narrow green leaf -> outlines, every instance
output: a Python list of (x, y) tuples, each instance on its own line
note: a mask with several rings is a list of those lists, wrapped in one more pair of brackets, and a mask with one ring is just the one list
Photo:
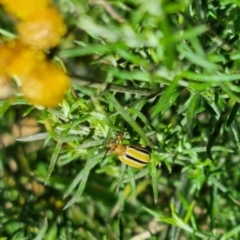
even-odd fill
[[(92, 54), (100, 55), (101, 56), (107, 53), (111, 50), (110, 46), (108, 44), (107, 46), (102, 44), (87, 44), (89, 45), (84, 44), (84, 46), (78, 47), (76, 47), (72, 49), (64, 49), (59, 52), (59, 56), (62, 58), (70, 58), (87, 55)], [(82, 43), (78, 42), (76, 43), (80, 44)]]
[(232, 123), (234, 121), (239, 109), (239, 105), (240, 106), (238, 102), (236, 102), (231, 110), (230, 114), (227, 120), (227, 127), (229, 127)]
[(60, 142), (57, 142), (57, 144), (51, 157), (51, 158), (47, 174), (46, 178), (45, 176), (44, 184), (48, 184), (47, 183), (52, 173), (54, 168), (60, 152), (62, 147), (62, 142), (58, 141)]
[[(134, 180), (137, 180), (142, 178), (148, 174), (148, 169), (146, 168), (136, 174), (134, 177)], [(129, 183), (129, 179), (124, 179), (126, 180), (123, 180), (124, 185), (125, 183)]]
[(223, 240), (231, 239), (235, 239), (237, 238), (233, 238), (235, 234), (236, 237), (238, 237), (240, 233), (240, 226), (237, 226), (235, 227), (223, 235), (220, 239)]
[(192, 216), (193, 214), (193, 209), (195, 205), (195, 201), (193, 202), (192, 202), (190, 206), (187, 208), (187, 212), (184, 218), (184, 222), (187, 223)]
[(19, 138), (16, 139), (16, 141), (25, 142), (31, 142), (33, 141), (47, 139), (45, 138), (49, 137), (49, 135), (46, 131), (46, 133), (40, 133), (32, 135)]
[(152, 118), (156, 117), (156, 116), (162, 112), (163, 112), (169, 109), (175, 101), (180, 92), (180, 89), (177, 89), (178, 82), (178, 78), (176, 78), (171, 84), (164, 92), (157, 103), (153, 108), (151, 115)]
[(57, 239), (58, 235), (58, 229), (57, 224), (54, 223), (49, 229), (48, 227), (48, 231), (45, 237), (46, 240), (50, 240)]
[(110, 68), (109, 66), (108, 72), (114, 76), (114, 77), (122, 79), (137, 80), (143, 82), (151, 82), (151, 76), (148, 72), (140, 71), (134, 70), (136, 71), (127, 71), (121, 70), (121, 71), (115, 68)]
[(214, 116), (218, 115), (217, 114), (212, 107), (204, 97), (202, 97), (201, 100), (205, 109), (211, 114)]
[(143, 207), (144, 209), (145, 210), (149, 213), (155, 217), (160, 219), (165, 217), (164, 216), (162, 213), (161, 213), (153, 210), (149, 208)]
[(220, 190), (224, 193), (228, 192), (228, 188), (225, 186), (219, 181), (214, 177), (211, 175), (209, 177), (209, 182), (212, 183)]
[(136, 182), (135, 181), (133, 172), (131, 167), (128, 167), (127, 169), (129, 180), (132, 190), (133, 191), (135, 195), (137, 195)]
[(180, 200), (187, 212), (184, 218), (184, 222), (187, 223), (191, 218), (191, 224), (193, 228), (193, 229), (197, 229), (197, 225), (196, 220), (193, 213), (193, 209), (195, 204), (195, 201), (194, 201), (190, 204), (189, 204), (187, 199), (186, 199), (184, 195), (179, 192), (177, 194), (180, 199)]
[(127, 108), (128, 112), (134, 115), (135, 115), (141, 119), (143, 123), (147, 126), (151, 126), (151, 125), (145, 115), (141, 113), (141, 112), (137, 110), (132, 108), (128, 108), (128, 110)]
[(216, 140), (220, 134), (220, 132), (222, 125), (226, 122), (233, 105), (235, 104), (235, 101), (230, 99), (228, 103), (228, 105), (226, 109), (222, 112), (220, 117), (215, 125), (215, 126), (214, 130), (209, 139), (206, 150), (207, 155), (209, 159), (213, 160), (212, 153), (211, 155), (211, 150), (214, 145), (216, 141)]
[(102, 160), (102, 156), (101, 155), (97, 155), (87, 161), (87, 163), (85, 167), (78, 176), (74, 180), (68, 189), (65, 194), (65, 196), (69, 195), (70, 192), (74, 189), (76, 185), (80, 182), (78, 189), (76, 193), (66, 204), (63, 209), (65, 210), (66, 209), (75, 203), (77, 200), (82, 194), (86, 186), (87, 181), (91, 170), (93, 168)]
[[(123, 180), (126, 168), (126, 164), (121, 163), (123, 164), (121, 164), (121, 168), (120, 172), (117, 186), (116, 190), (117, 194), (121, 188), (122, 184), (123, 184)], [(131, 167), (129, 166), (128, 166), (129, 168)]]
[(158, 196), (158, 181), (157, 170), (155, 162), (151, 161), (148, 165), (149, 174), (151, 175), (152, 180), (152, 184), (153, 192), (154, 200), (155, 204), (157, 204)]
[(236, 124), (232, 124), (230, 127), (231, 130), (233, 134), (235, 140), (237, 144), (239, 151), (240, 149), (239, 133), (238, 126)]
[(201, 73), (201, 74), (193, 72), (186, 71), (181, 74), (181, 77), (191, 80), (206, 82), (214, 82), (216, 83), (228, 81), (235, 81), (240, 79), (240, 74), (222, 74), (214, 75)]
[(186, 120), (187, 118), (186, 126), (190, 135), (191, 137), (192, 135), (192, 131), (193, 125), (196, 115), (196, 113), (199, 107), (200, 99), (200, 95), (197, 91), (192, 97), (188, 106), (187, 111)]
[(98, 240), (98, 239), (94, 237), (96, 236), (93, 236), (93, 234), (91, 232), (87, 231), (88, 237), (89, 240)]
[(113, 95), (108, 92), (106, 92), (106, 94), (109, 100), (110, 101), (112, 102), (114, 106), (119, 112), (124, 119), (128, 122), (130, 126), (132, 126), (134, 130), (138, 133), (145, 142), (147, 145), (151, 147), (152, 145), (150, 141), (147, 137), (145, 133), (142, 129), (129, 115), (119, 103)]
[(180, 53), (186, 58), (193, 63), (202, 67), (205, 69), (209, 70), (207, 71), (216, 72), (218, 68), (218, 66), (214, 63), (213, 63), (208, 60), (207, 60), (206, 56), (204, 57), (197, 54), (193, 52), (193, 51), (188, 45), (184, 44), (179, 44), (177, 48)]
[(44, 223), (42, 227), (37, 235), (33, 240), (40, 240), (44, 239), (48, 226), (48, 223), (46, 217), (44, 220)]

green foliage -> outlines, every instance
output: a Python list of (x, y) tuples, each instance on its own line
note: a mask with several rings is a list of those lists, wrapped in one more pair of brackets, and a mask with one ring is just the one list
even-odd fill
[[(28, 102), (20, 97), (0, 102), (1, 130), (0, 175), (2, 179), (0, 183), (1, 216), (0, 239), (197, 239), (239, 239), (240, 234), (239, 219), (239, 165), (240, 161), (239, 146), (239, 91), (240, 66), (239, 33), (239, 1), (161, 1), (157, 0), (139, 1), (75, 1), (55, 0), (66, 21), (69, 30), (53, 59), (65, 67), (72, 81), (72, 90), (68, 92), (66, 98), (58, 108), (42, 110), (29, 106)], [(151, 161), (146, 168), (136, 169), (123, 165), (115, 155), (107, 153), (109, 141), (114, 141), (119, 132), (125, 134), (125, 144), (141, 144), (151, 147)], [(34, 120), (35, 129), (29, 132), (21, 126), (21, 119)], [(14, 36), (11, 28), (4, 24), (0, 31), (1, 37), (8, 38)], [(16, 129), (20, 129), (20, 134), (16, 133)]]

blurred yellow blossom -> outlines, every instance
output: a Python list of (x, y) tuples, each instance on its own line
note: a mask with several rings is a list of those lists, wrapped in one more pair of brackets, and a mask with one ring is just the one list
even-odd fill
[(22, 82), (22, 87), (21, 91), (25, 98), (26, 98), (34, 104), (38, 106), (49, 107), (56, 107), (62, 100), (66, 91), (70, 86), (70, 81), (68, 77), (64, 72), (51, 62), (43, 61), (34, 67), (28, 76), (23, 77), (19, 80)]
[(15, 54), (13, 51), (9, 51), (8, 44), (6, 43), (1, 43), (0, 46), (0, 76), (2, 75), (6, 75), (6, 66), (10, 63), (13, 58)]
[[(14, 41), (5, 42), (0, 44), (0, 85), (4, 90), (2, 94), (2, 98), (6, 98), (16, 92), (12, 87), (12, 83), (11, 79), (16, 78), (20, 86), (19, 91), (26, 98), (34, 104), (38, 106), (49, 107), (56, 107), (58, 103), (62, 100), (66, 91), (70, 86), (70, 81), (67, 75), (53, 63), (47, 60), (43, 51), (41, 51), (27, 45), (19, 40), (12, 40)], [(0, 99), (1, 97), (1, 90), (0, 92)]]
[(56, 46), (60, 44), (61, 38), (66, 32), (66, 28), (63, 19), (58, 11), (55, 6), (51, 5), (46, 8), (42, 9), (38, 12), (27, 19), (23, 21), (18, 22), (16, 26), (19, 35), (25, 43), (43, 50)]
[(31, 16), (38, 13), (40, 11), (44, 8), (45, 8), (52, 2), (49, 0), (0, 0), (0, 5), (1, 3), (6, 11), (7, 12), (18, 18), (23, 20), (27, 19)]
[[(22, 94), (26, 98), (34, 104), (38, 106), (49, 107), (56, 107), (62, 100), (66, 91), (70, 86), (70, 81), (67, 75), (53, 63), (47, 60), (46, 55), (44, 51), (59, 44), (62, 36), (66, 33), (66, 27), (62, 18), (56, 7), (51, 2), (51, 0), (0, 0), (0, 4), (2, 4), (5, 10), (17, 18), (16, 24), (16, 28), (18, 32), (19, 38), (8, 42), (0, 43), (0, 87), (5, 90), (2, 93), (0, 88), (0, 98), (7, 98), (17, 92)], [(19, 88), (14, 84), (13, 79), (17, 80)]]
[(18, 39), (14, 40), (0, 44), (0, 66), (1, 72), (3, 72), (9, 76), (16, 76), (20, 77), (20, 76), (28, 74), (28, 72), (32, 69), (35, 64), (46, 59), (44, 52), (41, 51), (33, 48), (27, 45)]

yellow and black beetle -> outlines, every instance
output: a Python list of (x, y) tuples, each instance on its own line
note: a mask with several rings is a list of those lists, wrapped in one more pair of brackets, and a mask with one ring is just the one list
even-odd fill
[(123, 135), (119, 135), (118, 138), (117, 142), (109, 142), (108, 145), (110, 152), (117, 155), (120, 160), (121, 161), (125, 164), (126, 164), (132, 167), (138, 168), (142, 168), (146, 166), (151, 159), (150, 153), (145, 147), (141, 146), (130, 145), (126, 145), (122, 143), (123, 137)]

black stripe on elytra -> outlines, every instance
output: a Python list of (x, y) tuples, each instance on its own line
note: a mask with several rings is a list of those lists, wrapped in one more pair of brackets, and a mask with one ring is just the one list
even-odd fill
[(145, 153), (149, 155), (149, 152), (146, 148), (142, 147), (138, 146), (140, 147), (136, 146), (130, 146), (128, 147), (136, 150), (140, 150), (138, 151)]
[(129, 159), (139, 163), (141, 164), (145, 164), (146, 166), (147, 163), (138, 159), (136, 159), (136, 158), (126, 154), (125, 157), (129, 158)]

